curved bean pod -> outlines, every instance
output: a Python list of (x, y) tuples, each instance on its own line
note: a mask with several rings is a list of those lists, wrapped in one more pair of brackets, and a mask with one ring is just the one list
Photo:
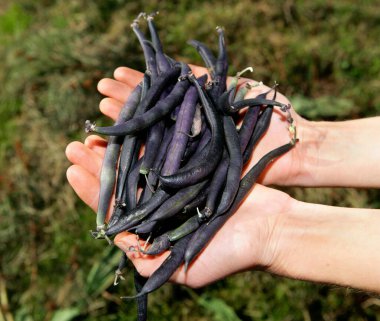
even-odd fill
[(223, 188), (225, 183), (228, 170), (229, 158), (228, 153), (225, 149), (223, 153), (222, 159), (218, 165), (212, 178), (210, 184), (210, 188), (207, 194), (205, 207), (198, 214), (201, 220), (205, 220), (211, 216), (214, 212), (216, 205), (220, 198), (220, 193)]
[[(97, 231), (92, 233), (94, 237), (103, 237), (104, 233), (106, 215), (109, 207), (116, 179), (116, 168), (122, 141), (119, 137), (111, 136), (109, 139), (103, 161), (100, 176), (100, 185), (99, 198), (96, 221)], [(124, 122), (128, 119), (132, 118), (139, 102), (142, 89), (142, 84), (140, 83), (133, 91), (124, 105), (115, 123), (116, 125)]]
[(145, 202), (128, 212), (125, 216), (121, 217), (118, 221), (111, 225), (109, 225), (105, 232), (106, 235), (109, 236), (119, 233), (139, 224), (142, 220), (150, 214), (164, 202), (170, 197), (170, 194), (162, 189), (159, 188), (152, 196), (149, 200)]
[[(137, 309), (137, 321), (145, 321), (147, 320), (148, 304), (148, 294), (147, 294), (137, 297), (136, 299)], [(134, 269), (134, 283), (136, 291), (139, 292), (142, 290), (147, 280), (148, 279), (140, 275), (136, 269), (135, 267)]]
[(188, 43), (196, 49), (202, 58), (209, 72), (212, 79), (214, 79), (215, 75), (215, 69), (216, 59), (209, 48), (203, 43), (199, 41), (195, 40), (189, 40)]
[(218, 213), (223, 213), (229, 208), (233, 201), (236, 195), (239, 185), (240, 178), (242, 171), (243, 161), (241, 152), (240, 147), (240, 143), (239, 136), (236, 130), (235, 124), (230, 116), (224, 116), (223, 119), (224, 128), (224, 132), (226, 139), (226, 143), (229, 156), (229, 163), (227, 175), (226, 180), (226, 185), (221, 197), (217, 210)]
[(159, 176), (159, 180), (164, 187), (177, 188), (188, 186), (199, 182), (208, 176), (216, 168), (223, 151), (223, 142), (224, 138), (223, 127), (221, 120), (214, 107), (204, 90), (198, 83), (194, 75), (190, 75), (189, 78), (192, 83), (196, 86), (198, 93), (204, 107), (205, 113), (210, 126), (212, 134), (211, 138), (209, 151), (206, 158), (202, 162), (202, 163), (187, 170), (180, 170), (175, 174), (167, 176)]
[[(196, 88), (190, 87), (186, 93), (182, 102), (175, 126), (173, 138), (169, 146), (166, 159), (161, 172), (162, 175), (170, 175), (176, 172), (179, 168), (185, 151), (189, 136), (188, 136), (192, 125), (198, 99), (198, 94)], [(204, 76), (198, 80), (204, 84), (207, 77)]]
[(131, 25), (132, 28), (139, 41), (140, 45), (142, 48), (146, 64), (146, 68), (152, 78), (152, 81), (156, 79), (158, 74), (157, 71), (157, 65), (156, 61), (154, 47), (150, 46), (141, 30), (140, 31), (139, 24), (139, 19), (141, 15), (139, 15), (133, 22)]
[(207, 181), (203, 181), (194, 185), (186, 187), (180, 190), (163, 203), (149, 218), (148, 222), (167, 219), (178, 213), (182, 211), (184, 207), (198, 195), (200, 191), (207, 183)]
[(259, 106), (264, 105), (279, 106), (282, 110), (285, 109), (285, 111), (288, 107), (288, 105), (274, 100), (265, 99), (265, 98), (256, 97), (256, 98), (247, 99), (234, 102), (229, 111), (233, 113), (234, 112), (236, 112), (241, 109), (247, 107)]
[[(243, 154), (249, 142), (255, 127), (256, 123), (257, 122), (260, 110), (260, 106), (256, 106), (256, 107), (249, 108), (244, 116), (242, 124), (239, 131), (239, 135), (241, 147), (241, 153)], [(272, 88), (266, 92), (259, 95), (255, 98), (266, 98), (267, 94), (275, 88)], [(242, 95), (241, 90), (239, 90), (235, 98), (238, 98), (238, 94)], [(247, 88), (251, 86), (246, 86), (243, 88)], [(276, 93), (273, 98), (274, 100), (276, 96)], [(245, 96), (241, 97), (243, 99), (244, 97)], [(251, 153), (252, 149), (251, 151), (248, 153)]]
[(147, 19), (153, 45), (156, 51), (156, 56), (157, 66), (160, 73), (169, 70), (171, 67), (171, 65), (163, 51), (163, 49), (162, 44), (160, 39), (155, 25), (153, 21), (155, 15), (159, 12), (148, 15)]
[(145, 144), (144, 160), (140, 167), (140, 173), (146, 175), (148, 174), (150, 170), (153, 166), (155, 158), (159, 150), (162, 139), (164, 134), (165, 126), (164, 120), (161, 120), (150, 128), (149, 129), (147, 134), (147, 138)]
[(141, 250), (142, 253), (150, 255), (157, 255), (162, 253), (170, 247), (171, 243), (177, 241), (182, 238), (195, 231), (201, 224), (198, 218), (197, 214), (191, 217), (178, 227), (157, 237), (152, 244), (147, 250)]
[(292, 142), (279, 147), (264, 155), (256, 165), (252, 168), (249, 171), (243, 178), (240, 183), (238, 191), (234, 201), (226, 213), (217, 213), (210, 221), (209, 223), (201, 225), (197, 231), (195, 232), (188, 245), (185, 254), (185, 269), (187, 269), (192, 260), (195, 258), (209, 241), (236, 210), (257, 180), (259, 176), (268, 164), (276, 158), (282, 155), (295, 146)]
[(271, 119), (273, 112), (273, 107), (271, 106), (267, 106), (269, 107), (265, 108), (261, 115), (260, 115), (258, 119), (252, 135), (249, 140), (243, 154), (243, 165), (247, 163), (250, 158), (252, 154), (252, 152), (255, 147), (257, 143), (264, 134), (268, 128), (270, 124)]
[[(108, 135), (120, 136), (137, 133), (142, 130), (154, 124), (160, 120), (166, 115), (172, 111), (183, 99), (184, 94), (190, 86), (189, 82), (185, 80), (179, 80), (169, 95), (164, 99), (157, 102), (155, 106), (143, 114), (135, 117), (123, 124), (109, 127), (98, 127), (93, 124), (86, 123), (87, 131), (92, 131), (99, 134)], [(187, 65), (182, 72), (183, 75), (187, 74), (190, 69)]]

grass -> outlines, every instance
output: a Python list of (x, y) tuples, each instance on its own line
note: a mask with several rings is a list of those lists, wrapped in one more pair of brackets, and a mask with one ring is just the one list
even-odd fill
[[(4, 0), (0, 6), (0, 60), (0, 84), (0, 214), (3, 227), (0, 231), (0, 317), (8, 321), (135, 320), (134, 302), (121, 302), (118, 296), (132, 293), (131, 276), (119, 287), (112, 287), (113, 270), (119, 254), (102, 243), (93, 241), (88, 232), (94, 225), (94, 214), (80, 202), (66, 182), (65, 171), (69, 164), (64, 155), (65, 144), (74, 139), (84, 140), (83, 120), (100, 117), (97, 106), (101, 98), (96, 89), (97, 80), (110, 75), (117, 66), (124, 65), (143, 70), (142, 53), (129, 25), (139, 11), (161, 11), (156, 21), (163, 39), (166, 52), (177, 59), (195, 63), (202, 63), (194, 49), (185, 44), (191, 37), (210, 44), (214, 50), (217, 46), (214, 27), (221, 24), (225, 27), (231, 62), (231, 75), (251, 64), (255, 67), (254, 77), (267, 83), (279, 82), (281, 91), (290, 97), (299, 112), (310, 119), (339, 120), (378, 115), (380, 111), (380, 47), (377, 40), (380, 30), (380, 8), (375, 1), (356, 2), (347, 0), (336, 2), (314, 1), (224, 1), (178, 1), (177, 5), (169, 2), (106, 0), (87, 1), (61, 0), (52, 1)], [(152, 320), (380, 320), (379, 303), (371, 296), (361, 292), (279, 278), (260, 272), (246, 272), (226, 279), (198, 291), (167, 284), (151, 296), (149, 307)], [(336, 205), (360, 207), (379, 207), (379, 192), (374, 190), (336, 189), (291, 189), (290, 193), (300, 199)]]

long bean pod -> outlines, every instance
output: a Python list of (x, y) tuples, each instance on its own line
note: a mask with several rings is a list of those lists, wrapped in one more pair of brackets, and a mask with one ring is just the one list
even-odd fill
[(158, 74), (157, 71), (157, 65), (156, 61), (154, 47), (150, 46), (141, 30), (140, 31), (139, 25), (139, 21), (140, 17), (144, 15), (142, 12), (133, 22), (131, 25), (132, 28), (139, 41), (140, 45), (143, 50), (145, 60), (146, 64), (146, 68), (148, 72), (151, 76), (153, 81), (154, 80), (156, 79)]
[(220, 193), (224, 186), (228, 169), (229, 159), (228, 153), (225, 149), (223, 153), (222, 159), (218, 165), (214, 173), (210, 183), (210, 188), (207, 195), (205, 206), (198, 214), (201, 220), (205, 220), (209, 218), (213, 214), (219, 200), (221, 196)]
[(180, 239), (195, 231), (199, 227), (201, 223), (199, 219), (197, 214), (191, 217), (182, 224), (176, 228), (157, 237), (151, 245), (147, 250), (141, 250), (142, 253), (150, 255), (156, 255), (160, 254), (169, 248), (172, 242), (178, 241)]
[(222, 27), (217, 27), (218, 37), (219, 41), (218, 42), (219, 52), (215, 67), (216, 78), (216, 93), (218, 96), (222, 94), (225, 90), (226, 88), (226, 84), (228, 68), (228, 60), (226, 47), (224, 35), (224, 31)]
[[(166, 159), (161, 172), (162, 175), (168, 175), (172, 174), (176, 172), (180, 166), (189, 136), (189, 133), (192, 125), (198, 99), (198, 95), (197, 91), (195, 87), (190, 87), (186, 93), (182, 102), (175, 126), (173, 138), (169, 146)], [(206, 80), (206, 77), (202, 77), (199, 81), (204, 84)]]
[[(123, 197), (126, 183), (129, 170), (133, 165), (133, 161), (137, 158), (141, 143), (141, 139), (140, 139), (135, 135), (125, 135), (123, 142), (123, 147), (121, 152), (119, 161), (117, 181), (115, 195), (115, 203), (119, 202), (122, 198), (126, 198), (127, 196)], [(134, 114), (134, 116), (143, 114), (146, 110), (147, 106), (140, 103), (145, 97), (150, 87), (150, 82), (151, 78), (146, 72), (143, 79), (140, 102)], [(126, 202), (127, 207), (129, 202)]]
[[(146, 294), (136, 298), (137, 310), (137, 321), (145, 321), (147, 320), (148, 308), (148, 294)], [(146, 278), (139, 274), (139, 273), (135, 267), (134, 270), (134, 279), (135, 291), (140, 292), (143, 288), (147, 280), (147, 278)]]
[(257, 98), (246, 99), (234, 102), (231, 106), (230, 112), (236, 112), (241, 109), (247, 107), (259, 106), (264, 105), (278, 106), (282, 109), (287, 109), (289, 105), (273, 100), (271, 100), (259, 97), (255, 97)]
[(178, 227), (175, 229), (168, 232), (167, 233), (168, 238), (170, 242), (174, 242), (195, 231), (201, 224), (201, 222), (198, 217), (198, 214), (196, 214), (191, 217)]
[(271, 106), (267, 106), (269, 107), (265, 108), (261, 115), (260, 115), (258, 119), (252, 135), (248, 142), (243, 154), (243, 164), (246, 164), (250, 158), (253, 150), (259, 140), (264, 134), (268, 128), (270, 124), (271, 119), (273, 112), (273, 107)]
[[(178, 65), (170, 69), (169, 71), (158, 76), (156, 81), (152, 85), (144, 98), (144, 99), (139, 103), (143, 105), (142, 109), (147, 110), (154, 105), (159, 98), (162, 92), (169, 84), (173, 82), (177, 79), (181, 72), (181, 67)], [(86, 122), (86, 131), (91, 132), (93, 127), (97, 127), (88, 120)], [(117, 126), (118, 126), (122, 123), (118, 123)], [(123, 123), (126, 121), (122, 122)]]
[(156, 56), (157, 66), (160, 73), (168, 70), (172, 67), (168, 59), (164, 53), (163, 50), (162, 44), (155, 25), (153, 19), (154, 21), (154, 16), (158, 14), (158, 11), (147, 16), (148, 26), (150, 31), (152, 42), (156, 52)]
[[(155, 186), (158, 181), (158, 176), (154, 173), (156, 172), (160, 172), (164, 163), (165, 159), (167, 155), (168, 146), (169, 146), (174, 134), (175, 126), (171, 126), (168, 128), (166, 128), (160, 147), (154, 161), (153, 168), (152, 166), (153, 171), (149, 171), (147, 178), (148, 183), (149, 182), (150, 186)], [(143, 197), (139, 201), (139, 203), (147, 201), (147, 196), (152, 193), (147, 192), (143, 193)]]
[[(119, 137), (111, 136), (109, 139), (103, 161), (100, 176), (100, 184), (99, 199), (97, 211), (96, 224), (97, 225), (96, 230), (98, 231), (92, 233), (94, 237), (103, 237), (104, 233), (106, 215), (109, 207), (116, 178), (116, 169), (120, 148), (122, 141)], [(142, 84), (139, 84), (132, 92), (122, 109), (115, 123), (117, 125), (124, 122), (132, 117), (137, 107), (140, 97), (142, 89)]]
[(202, 127), (201, 134), (195, 137), (189, 137), (192, 139), (189, 139), (183, 157), (183, 163), (186, 164), (187, 160), (194, 154), (196, 154), (204, 148), (209, 142), (211, 138), (211, 131), (205, 126), (203, 126), (203, 122)]
[(138, 170), (141, 164), (142, 160), (141, 158), (133, 167), (131, 171), (129, 171), (125, 185), (121, 190), (123, 190), (116, 200), (115, 198), (115, 203), (113, 212), (108, 223), (109, 226), (111, 226), (116, 222), (124, 215), (134, 208), (136, 205), (136, 200), (137, 186), (139, 175)]
[(189, 40), (188, 43), (196, 49), (202, 58), (209, 72), (212, 79), (214, 79), (215, 75), (215, 69), (216, 59), (209, 48), (203, 43), (199, 41), (195, 40)]
[(148, 174), (150, 170), (153, 166), (155, 158), (160, 147), (160, 143), (163, 137), (165, 128), (165, 124), (164, 120), (161, 120), (150, 128), (149, 128), (145, 145), (144, 160), (140, 167), (140, 173), (146, 175)]
[(229, 156), (229, 163), (227, 175), (226, 180), (226, 185), (224, 190), (221, 196), (217, 211), (223, 213), (229, 208), (233, 201), (237, 192), (242, 171), (243, 161), (241, 152), (240, 147), (240, 143), (239, 136), (236, 130), (235, 124), (230, 116), (224, 116), (223, 119), (225, 138), (226, 136), (226, 143)]
[[(189, 82), (184, 79), (179, 79), (172, 91), (165, 99), (159, 101), (149, 110), (143, 114), (132, 119), (120, 125), (108, 127), (98, 127), (95, 125), (87, 122), (86, 125), (87, 131), (90, 131), (105, 135), (121, 136), (125, 135), (138, 133), (139, 131), (143, 130), (159, 121), (181, 102), (185, 93), (190, 86)], [(182, 75), (187, 74), (190, 70), (187, 66), (182, 68)]]
[(152, 233), (157, 226), (158, 225), (158, 221), (151, 221), (148, 220), (144, 221), (139, 225), (133, 228), (134, 229), (134, 233), (138, 235), (144, 234), (148, 234)]
[(223, 140), (224, 138), (222, 121), (217, 113), (215, 108), (205, 92), (199, 84), (194, 76), (195, 75), (189, 75), (189, 79), (196, 87), (204, 108), (207, 119), (211, 128), (212, 135), (211, 138), (209, 152), (201, 164), (185, 171), (179, 171), (175, 174), (167, 176), (159, 176), (159, 180), (164, 187), (177, 188), (191, 185), (200, 181), (207, 177), (216, 167), (222, 154), (223, 148)]
[(149, 200), (133, 209), (128, 213), (113, 224), (108, 226), (105, 232), (106, 235), (109, 236), (119, 233), (139, 224), (142, 220), (150, 214), (164, 202), (170, 197), (170, 193), (164, 190), (159, 188), (152, 196)]
[(197, 197), (192, 201), (187, 204), (183, 209), (183, 213), (186, 213), (191, 211), (197, 208), (198, 207), (199, 208), (203, 206), (206, 201), (207, 197), (208, 194), (211, 189), (210, 190), (210, 185), (208, 185), (202, 190), (201, 190)]
[(207, 183), (207, 181), (203, 181), (194, 185), (183, 188), (167, 200), (150, 216), (148, 221), (163, 220), (168, 218), (182, 211), (185, 206), (197, 196), (200, 191)]
[(192, 260), (195, 258), (209, 241), (237, 209), (242, 201), (248, 193), (257, 180), (259, 176), (269, 163), (277, 157), (282, 155), (294, 147), (294, 143), (288, 143), (277, 148), (264, 155), (257, 164), (253, 166), (240, 182), (239, 188), (235, 199), (226, 213), (217, 213), (208, 224), (202, 224), (194, 234), (186, 250), (185, 257), (185, 269), (187, 269)]
[[(241, 153), (245, 153), (244, 152), (251, 137), (259, 115), (260, 110), (260, 106), (255, 106), (248, 109), (243, 119), (242, 124), (239, 130), (239, 134), (241, 149)], [(235, 97), (236, 101), (243, 100), (244, 96), (243, 97), (244, 92), (240, 89)], [(273, 87), (268, 91), (257, 96), (256, 98), (266, 98), (267, 94), (271, 91), (277, 87)], [(243, 89), (251, 88), (251, 85), (246, 85)], [(276, 96), (274, 95), (273, 100)]]

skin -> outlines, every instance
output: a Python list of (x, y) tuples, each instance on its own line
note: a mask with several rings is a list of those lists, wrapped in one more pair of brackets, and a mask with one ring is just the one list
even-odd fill
[[(193, 287), (200, 287), (237, 272), (250, 269), (263, 269), (279, 275), (311, 281), (338, 284), (380, 293), (380, 270), (372, 267), (380, 265), (380, 257), (376, 255), (380, 238), (380, 210), (341, 208), (300, 202), (280, 191), (256, 184), (238, 210), (225, 224), (185, 273), (181, 266), (170, 280)], [(295, 148), (271, 164), (261, 179), (262, 184), (313, 186), (327, 186), (380, 187), (380, 171), (376, 171), (380, 154), (380, 143), (378, 139), (380, 117), (340, 122), (308, 122), (292, 111), (292, 116), (295, 120), (300, 141)], [(77, 142), (70, 143), (66, 150), (67, 157), (72, 163), (67, 172), (68, 181), (81, 199), (94, 210), (97, 206), (99, 187), (99, 174), (106, 143), (103, 139), (93, 135), (88, 137), (84, 144)], [(141, 79), (142, 74), (126, 67), (116, 69), (114, 79), (105, 79), (99, 82), (99, 91), (108, 97), (100, 103), (101, 112), (113, 119), (117, 117), (120, 105)], [(256, 149), (248, 167), (249, 168), (268, 151), (290, 141), (283, 114), (276, 109), (270, 127)], [(133, 252), (128, 252), (129, 257), (143, 276), (150, 276), (168, 256), (168, 252), (152, 257)], [(115, 243), (124, 250), (137, 243), (134, 235), (124, 232), (116, 236)], [(265, 86), (257, 86), (249, 91), (246, 98), (253, 97), (269, 89)], [(192, 67), (197, 77), (204, 72), (203, 68)], [(279, 93), (277, 99), (285, 104), (289, 101)]]

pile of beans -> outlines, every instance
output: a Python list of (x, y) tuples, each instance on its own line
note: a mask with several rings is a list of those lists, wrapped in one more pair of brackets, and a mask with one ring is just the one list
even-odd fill
[[(277, 157), (289, 151), (296, 144), (295, 128), (289, 110), (290, 106), (276, 101), (276, 88), (251, 99), (244, 99), (245, 93), (256, 84), (248, 83), (237, 85), (241, 73), (236, 74), (226, 89), (228, 65), (223, 29), (218, 27), (218, 53), (217, 58), (205, 44), (194, 40), (189, 42), (200, 54), (207, 68), (210, 80), (206, 75), (196, 78), (187, 64), (173, 60), (165, 54), (153, 20), (155, 15), (140, 14), (131, 26), (141, 45), (146, 63), (146, 69), (141, 83), (136, 86), (125, 103), (114, 126), (100, 127), (86, 120), (86, 131), (109, 136), (100, 178), (100, 191), (97, 218), (97, 229), (92, 233), (95, 238), (108, 238), (123, 231), (133, 232), (146, 242), (142, 249), (139, 244), (132, 249), (148, 255), (156, 255), (169, 249), (170, 255), (148, 279), (143, 278), (135, 271), (138, 309), (138, 320), (147, 320), (147, 294), (162, 286), (181, 264), (189, 265), (226, 221), (233, 214), (267, 165)], [(290, 142), (271, 151), (264, 156), (242, 177), (242, 170), (249, 160), (253, 150), (269, 126), (274, 107), (280, 108), (286, 115), (292, 135)], [(115, 276), (115, 285), (128, 259), (124, 252)], [(115, 203), (111, 219), (106, 224), (106, 217), (114, 190), (115, 194)], [(150, 35), (149, 41), (139, 27), (142, 17), (147, 22)], [(244, 108), (248, 109), (242, 117), (239, 111)], [(266, 97), (272, 93), (272, 100)]]

